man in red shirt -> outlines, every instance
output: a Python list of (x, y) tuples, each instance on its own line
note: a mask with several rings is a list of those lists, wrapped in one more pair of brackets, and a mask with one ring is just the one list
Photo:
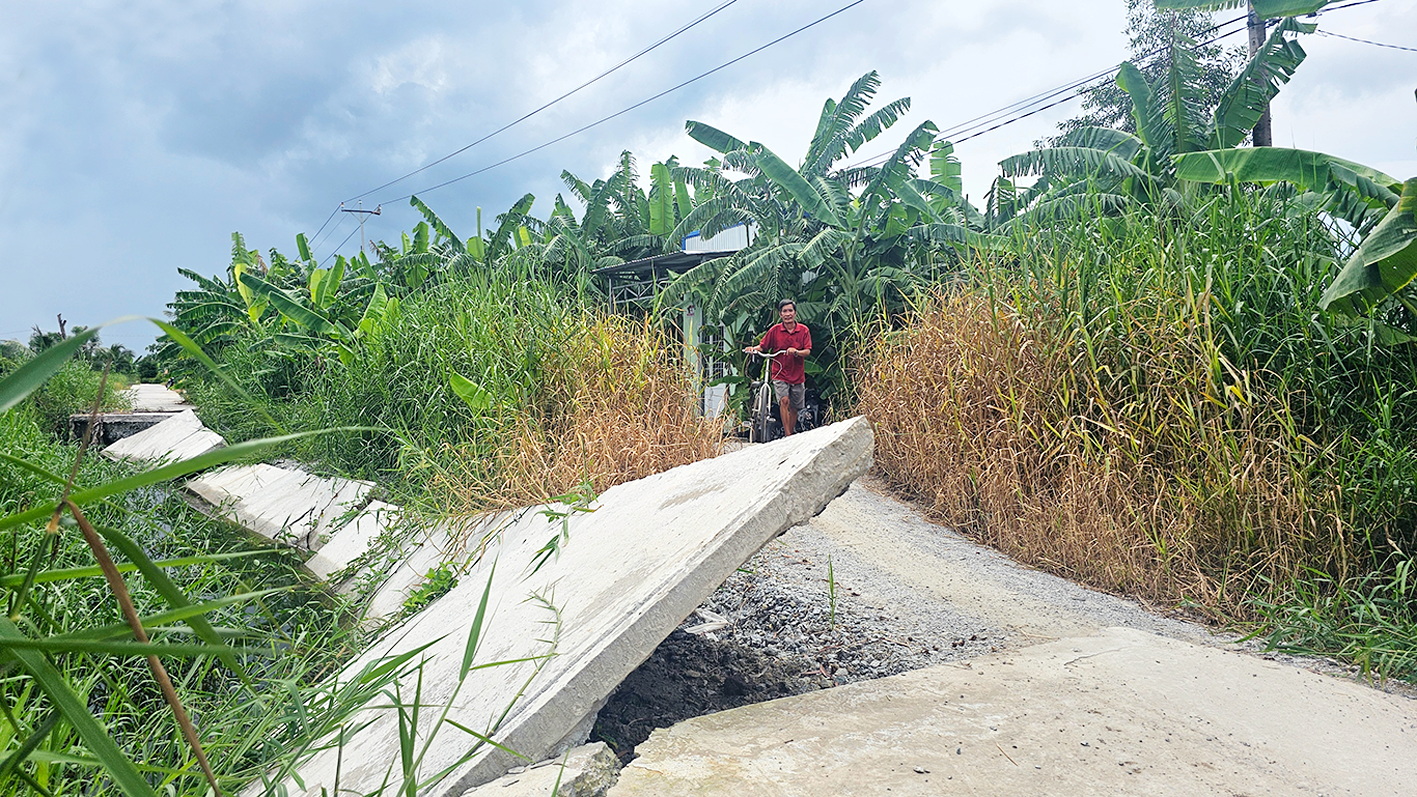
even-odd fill
[(794, 432), (798, 414), (805, 406), (805, 377), (804, 360), (811, 352), (812, 345), (810, 332), (806, 325), (796, 321), (794, 300), (784, 299), (777, 304), (781, 322), (771, 327), (763, 337), (759, 345), (745, 348), (744, 353), (782, 352), (772, 362), (770, 372), (775, 394), (778, 401), (785, 435), (790, 435)]

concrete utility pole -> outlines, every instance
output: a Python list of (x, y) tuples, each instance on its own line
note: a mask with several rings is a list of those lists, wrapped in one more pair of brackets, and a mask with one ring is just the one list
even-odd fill
[[(1254, 9), (1253, 2), (1249, 2), (1248, 11), (1248, 31), (1249, 53), (1252, 58), (1258, 53), (1265, 43), (1266, 35), (1266, 21), (1260, 18)], [(1272, 146), (1272, 128), (1269, 102), (1266, 102), (1263, 112), (1252, 132), (1252, 142), (1255, 147)]]
[(366, 243), (365, 242), (364, 225), (366, 220), (369, 215), (381, 215), (381, 205), (377, 206), (374, 210), (367, 210), (362, 208), (362, 199), (359, 208), (354, 209), (340, 208), (341, 212), (361, 214), (359, 217), (361, 240), (360, 250), (364, 251)]

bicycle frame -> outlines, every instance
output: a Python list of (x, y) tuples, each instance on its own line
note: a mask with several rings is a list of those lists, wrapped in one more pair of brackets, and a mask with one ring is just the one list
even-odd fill
[(764, 359), (764, 365), (761, 379), (751, 383), (753, 394), (749, 418), (749, 441), (762, 443), (767, 442), (782, 436), (782, 421), (773, 414), (778, 405), (770, 377), (771, 361), (783, 352), (768, 354), (750, 352), (748, 356)]

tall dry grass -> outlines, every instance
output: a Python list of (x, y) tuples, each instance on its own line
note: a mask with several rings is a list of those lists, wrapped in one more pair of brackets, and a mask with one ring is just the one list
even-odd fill
[(1092, 217), (1052, 228), (1020, 231), (1013, 256), (1000, 255), (967, 266), (956, 285), (919, 301), (906, 325), (879, 333), (854, 367), (858, 406), (877, 425), (877, 467), (888, 481), (928, 503), (944, 519), (1025, 562), (1110, 591), (1169, 605), (1192, 605), (1217, 618), (1251, 618), (1257, 595), (1270, 600), (1312, 571), (1337, 581), (1365, 572), (1393, 551), (1417, 544), (1417, 459), (1406, 453), (1417, 436), (1417, 392), (1396, 387), (1417, 381), (1417, 355), (1408, 349), (1375, 347), (1364, 331), (1320, 312), (1317, 300), (1332, 273), (1334, 242), (1321, 217), (1281, 196), (1241, 194), (1213, 199), (1185, 219)]
[(560, 346), (543, 360), (543, 392), (533, 412), (517, 412), (492, 440), (483, 435), (478, 441), (451, 446), (438, 475), (431, 481), (432, 492), (450, 498), (453, 513), (468, 513), (536, 504), (588, 482), (596, 492), (720, 453), (723, 435), (722, 422), (698, 416), (696, 394), (679, 344), (652, 323), (603, 314), (587, 314), (573, 318)]
[(941, 518), (1024, 562), (1103, 589), (1166, 604), (1203, 606), (1215, 616), (1244, 616), (1246, 595), (1314, 565), (1328, 572), (1345, 571), (1354, 547), (1340, 521), (1338, 491), (1316, 485), (1308, 476), (1314, 452), (1294, 436), (1288, 403), (1267, 386), (1265, 375), (1237, 370), (1218, 355), (1205, 334), (1204, 295), (1141, 309), (1123, 339), (1087, 342), (1057, 314), (1021, 313), (1007, 303), (976, 294), (941, 295), (922, 303), (904, 330), (880, 337), (858, 371), (859, 408), (877, 428), (876, 465), (888, 481), (927, 502)]

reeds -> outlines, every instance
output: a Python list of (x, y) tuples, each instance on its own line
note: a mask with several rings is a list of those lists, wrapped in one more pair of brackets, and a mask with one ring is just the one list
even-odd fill
[(721, 424), (698, 416), (694, 391), (678, 344), (649, 322), (589, 313), (570, 320), (563, 344), (543, 361), (544, 384), (537, 412), (519, 412), (493, 434), (451, 448), (445, 466), (429, 485), (434, 493), (448, 498), (452, 510), (468, 513), (540, 503), (586, 482), (599, 493), (610, 487), (718, 454), (722, 439)]
[[(1369, 413), (1370, 388), (1343, 382), (1357, 374), (1382, 381), (1414, 370), (1411, 355), (1371, 352), (1358, 335), (1319, 318), (1315, 305), (1326, 261), (1313, 248), (1312, 221), (1248, 198), (1205, 210), (1186, 227), (1148, 217), (1080, 222), (1064, 231), (1032, 231), (1019, 262), (978, 262), (962, 289), (922, 299), (907, 328), (880, 335), (857, 369), (858, 408), (877, 423), (877, 466), (890, 481), (929, 502), (942, 518), (1023, 561), (1111, 591), (1169, 605), (1188, 605), (1215, 619), (1253, 617), (1252, 598), (1312, 570), (1342, 580), (1371, 563), (1372, 540), (1411, 534), (1411, 502), (1376, 508), (1383, 479), (1354, 477), (1351, 461), (1373, 453), (1372, 440), (1403, 431)], [(1291, 226), (1276, 231), (1275, 214)]]
[[(718, 453), (723, 434), (719, 423), (700, 418), (682, 340), (653, 323), (615, 315), (561, 287), (494, 271), (458, 275), (424, 294), (411, 295), (361, 342), (351, 362), (314, 357), (281, 352), (272, 357), (233, 346), (225, 364), (251, 393), (269, 399), (268, 410), (289, 428), (372, 427), (385, 430), (312, 438), (286, 454), (348, 475), (375, 480), (393, 492), (399, 503), (429, 515), (460, 515), (543, 502), (588, 481), (596, 491)], [(222, 389), (196, 385), (193, 394), (210, 426), (239, 435), (263, 435), (274, 431), (252, 420), (253, 412)], [(450, 384), (455, 374), (486, 393), (486, 406), (471, 407)]]

